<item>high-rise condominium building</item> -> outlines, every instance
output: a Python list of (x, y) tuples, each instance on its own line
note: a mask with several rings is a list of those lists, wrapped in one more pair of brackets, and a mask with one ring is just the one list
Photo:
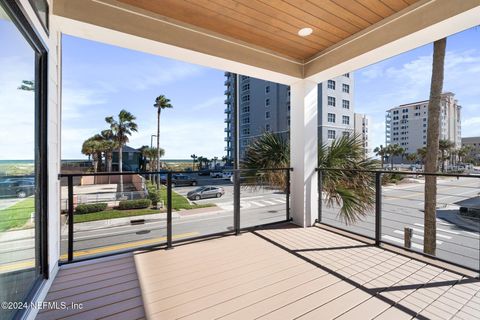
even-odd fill
[[(386, 116), (386, 144), (397, 144), (404, 148), (407, 154), (415, 152), (420, 148), (426, 146), (427, 140), (428, 106), (428, 100), (405, 104), (395, 107), (387, 111)], [(440, 131), (440, 139), (452, 141), (457, 149), (461, 146), (461, 107), (451, 91), (442, 94), (441, 102)]]
[(368, 157), (371, 155), (372, 149), (370, 144), (369, 133), (369, 127), (371, 120), (371, 118), (365, 114), (355, 113), (354, 118), (354, 132), (360, 141), (364, 150), (365, 156)]
[[(245, 76), (239, 76), (239, 131), (240, 157), (243, 157), (246, 148), (252, 140), (267, 131), (288, 135), (290, 126), (290, 91), (288, 86)], [(349, 73), (332, 79), (318, 85), (318, 101), (319, 111), (318, 128), (319, 140), (323, 143), (328, 143), (343, 135), (354, 133), (354, 112), (353, 97), (354, 85), (353, 74)], [(232, 160), (233, 152), (232, 143), (233, 131), (232, 120), (233, 86), (235, 74), (225, 72), (226, 95), (225, 108), (226, 118), (225, 136), (227, 157)]]

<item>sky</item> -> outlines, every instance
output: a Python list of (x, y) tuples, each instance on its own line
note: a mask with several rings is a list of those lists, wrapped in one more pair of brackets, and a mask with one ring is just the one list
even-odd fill
[[(162, 111), (160, 146), (166, 150), (165, 159), (189, 159), (191, 154), (220, 158), (224, 155), (225, 99), (224, 72), (148, 54), (64, 35), (63, 40), (63, 64), (62, 159), (80, 159), (86, 157), (80, 153), (83, 140), (107, 128), (104, 117), (118, 114), (121, 109), (126, 109), (136, 115), (139, 131), (130, 137), (129, 145), (136, 148), (150, 144), (151, 135), (156, 133), (156, 110), (153, 106), (155, 98), (162, 94), (169, 98), (174, 108)], [(374, 147), (385, 143), (384, 126), (385, 111), (394, 106), (415, 101), (428, 99), (431, 73), (432, 43), (411, 51), (355, 71), (355, 111), (370, 115), (373, 121), (370, 129), (371, 145)], [(31, 159), (33, 152), (33, 134), (25, 134), (33, 131), (33, 93), (16, 90), (22, 80), (33, 78), (33, 56), (31, 50), (11, 24), (0, 20), (0, 37), (10, 44), (0, 49), (0, 105), (2, 109), (0, 139), (0, 159)], [(448, 38), (444, 90), (454, 92), (462, 108), (462, 136), (480, 136), (480, 28), (472, 28)]]

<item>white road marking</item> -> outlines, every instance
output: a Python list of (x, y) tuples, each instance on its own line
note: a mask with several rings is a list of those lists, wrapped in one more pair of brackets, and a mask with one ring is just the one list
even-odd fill
[(265, 205), (259, 202), (253, 201), (251, 201), (251, 205), (252, 204), (258, 207), (265, 207)]
[[(448, 239), (453, 239), (451, 238), (453, 237), (444, 235), (440, 234), (437, 234), (437, 237)], [(414, 231), (421, 232), (419, 233), (424, 233), (424, 230), (423, 229), (413, 228), (414, 227), (410, 228)]]
[(275, 205), (276, 203), (271, 201), (265, 200), (261, 200), (262, 202), (267, 204), (270, 205)]
[[(423, 241), (424, 239), (424, 237), (419, 235), (413, 234), (412, 237)], [(393, 232), (399, 234), (403, 236), (404, 234), (404, 232), (399, 230), (396, 230)], [(443, 244), (443, 241), (437, 240), (436, 243), (440, 245), (441, 244)]]
[[(449, 233), (457, 235), (461, 235), (459, 234), (461, 233), (457, 232), (444, 229), (437, 228), (437, 231), (440, 231)], [(413, 224), (415, 225), (423, 228), (424, 226), (423, 224), (415, 223)]]
[[(383, 239), (384, 239), (399, 243), (403, 245), (404, 243), (405, 242), (401, 239), (387, 235), (383, 235), (382, 238)], [(412, 242), (411, 246), (414, 248), (418, 249), (423, 250), (423, 246)]]

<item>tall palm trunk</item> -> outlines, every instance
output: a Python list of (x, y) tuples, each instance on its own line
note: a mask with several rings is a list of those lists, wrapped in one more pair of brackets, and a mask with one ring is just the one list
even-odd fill
[[(158, 172), (160, 168), (160, 123), (161, 109), (159, 106), (158, 110), (157, 119), (157, 151), (156, 168)], [(157, 174), (157, 189), (159, 189), (160, 183), (160, 174)]]
[[(111, 173), (110, 172), (112, 171), (112, 159), (113, 155), (112, 152), (108, 151), (105, 155), (106, 159), (107, 172)], [(110, 185), (111, 180), (111, 176), (109, 174), (108, 178), (108, 182)]]
[(92, 156), (93, 163), (94, 173), (97, 173), (98, 171), (98, 155), (97, 153), (93, 153)]
[[(119, 152), (119, 172), (121, 173), (123, 169), (123, 147), (120, 143)], [(121, 175), (119, 176), (120, 184), (120, 190), (121, 196), (123, 196), (123, 192), (124, 188), (123, 183), (123, 175)]]
[[(425, 172), (430, 173), (436, 172), (438, 167), (439, 137), (439, 123), (441, 104), (441, 95), (443, 88), (445, 51), (446, 47), (446, 37), (434, 42), (433, 60), (430, 96), (428, 107), (427, 150), (425, 164)], [(424, 253), (435, 255), (436, 249), (436, 207), (437, 181), (436, 176), (431, 176), (427, 175), (425, 178), (425, 194), (424, 217)]]

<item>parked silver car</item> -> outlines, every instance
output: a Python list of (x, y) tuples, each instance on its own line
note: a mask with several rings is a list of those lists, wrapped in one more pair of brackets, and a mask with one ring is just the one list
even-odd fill
[(211, 186), (204, 186), (196, 189), (187, 193), (187, 198), (191, 200), (198, 200), (208, 198), (219, 198), (225, 194), (225, 190), (221, 187)]

